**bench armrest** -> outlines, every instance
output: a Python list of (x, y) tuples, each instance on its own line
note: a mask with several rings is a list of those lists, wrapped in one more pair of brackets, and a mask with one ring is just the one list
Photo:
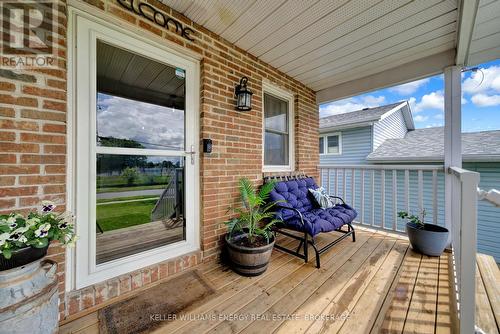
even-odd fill
[(333, 198), (341, 200), (342, 203), (345, 204), (347, 204), (345, 202), (341, 197), (329, 195), (330, 198)]
[(303, 226), (305, 225), (304, 222), (302, 214), (298, 209), (292, 207), (288, 207), (277, 204), (277, 205), (274, 206), (275, 208), (289, 210), (293, 211), (299, 215), (300, 221)]

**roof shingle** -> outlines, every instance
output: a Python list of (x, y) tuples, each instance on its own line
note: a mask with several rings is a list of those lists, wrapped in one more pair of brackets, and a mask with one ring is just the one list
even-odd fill
[[(439, 161), (444, 160), (444, 127), (433, 127), (435, 128), (418, 129), (413, 131), (409, 131), (404, 138), (396, 139), (388, 139), (381, 144), (376, 150), (367, 156), (367, 160), (374, 162), (391, 161)], [(464, 160), (482, 160), (486, 157), (498, 157), (500, 160), (500, 130), (490, 131), (467, 133), (462, 133), (462, 152)]]

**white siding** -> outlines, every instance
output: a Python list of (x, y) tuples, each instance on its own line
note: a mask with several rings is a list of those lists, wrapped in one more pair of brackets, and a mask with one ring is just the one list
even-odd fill
[(401, 109), (400, 109), (387, 117), (375, 123), (373, 127), (373, 150), (377, 149), (386, 139), (393, 138), (403, 138), (407, 132), (407, 128)]

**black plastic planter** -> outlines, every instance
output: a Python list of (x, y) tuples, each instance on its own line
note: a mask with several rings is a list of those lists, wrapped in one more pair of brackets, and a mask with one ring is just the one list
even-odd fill
[(48, 246), (42, 248), (27, 247), (12, 251), (11, 259), (7, 259), (2, 255), (0, 253), (0, 271), (7, 270), (25, 265), (32, 262), (44, 257), (47, 253)]
[(440, 256), (447, 245), (449, 232), (447, 228), (432, 224), (424, 224), (423, 228), (420, 228), (419, 225), (412, 223), (406, 223), (406, 231), (413, 249), (418, 252), (430, 256)]

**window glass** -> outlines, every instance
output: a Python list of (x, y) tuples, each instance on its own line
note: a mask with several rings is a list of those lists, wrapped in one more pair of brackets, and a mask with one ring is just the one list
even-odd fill
[(319, 153), (322, 154), (324, 153), (324, 137), (320, 137), (319, 140)]
[(280, 99), (271, 95), (264, 93), (264, 100), (265, 133), (264, 144), (264, 164), (271, 166), (285, 166), (289, 164), (289, 145), (288, 112), (289, 110), (288, 101)]
[[(184, 151), (185, 131), (184, 120), (185, 90), (183, 70), (138, 55), (99, 41), (97, 45), (97, 77), (96, 134), (97, 138), (96, 157), (96, 263), (100, 264), (177, 242), (186, 239), (184, 204), (184, 158), (179, 151)], [(154, 155), (141, 154), (145, 149), (156, 150)], [(114, 147), (122, 147), (119, 151)]]
[(185, 88), (183, 70), (166, 65), (98, 41), (97, 50), (98, 54), (97, 67), (97, 138), (98, 146), (106, 146), (140, 148), (168, 150), (184, 150), (184, 110)]
[(333, 136), (328, 136), (327, 139), (328, 149), (327, 147), (328, 153), (334, 154), (339, 153), (339, 136), (337, 135)]

